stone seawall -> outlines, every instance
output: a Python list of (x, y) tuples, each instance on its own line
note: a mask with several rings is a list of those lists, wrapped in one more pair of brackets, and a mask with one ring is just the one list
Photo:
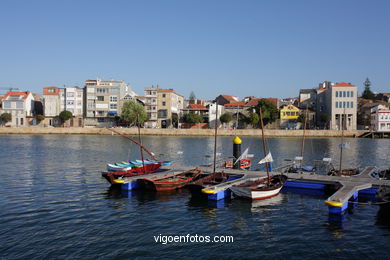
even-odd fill
[[(109, 129), (101, 128), (80, 128), (76, 127), (70, 128), (52, 128), (36, 127), (16, 128), (0, 127), (0, 134), (75, 134), (98, 135), (111, 135), (112, 133)], [(214, 136), (214, 129), (149, 129), (145, 128), (146, 129), (141, 129), (141, 135), (175, 136)], [(249, 129), (231, 130), (221, 129), (217, 131), (219, 136), (232, 136), (236, 135), (243, 136), (261, 136), (261, 129)], [(303, 130), (271, 130), (267, 129), (264, 133), (268, 136), (281, 137), (302, 137), (303, 133)], [(317, 137), (334, 137), (341, 136), (341, 131), (335, 130), (306, 130), (306, 136)], [(344, 137), (358, 137), (367, 132), (363, 130), (344, 130)], [(138, 132), (137, 128), (116, 128), (116, 130), (128, 135), (137, 135)]]

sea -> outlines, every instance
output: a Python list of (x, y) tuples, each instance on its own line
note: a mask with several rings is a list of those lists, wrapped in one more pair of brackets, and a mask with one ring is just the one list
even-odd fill
[[(374, 197), (360, 197), (357, 203), (340, 216), (330, 214), (324, 202), (329, 195), (318, 191), (298, 190), (283, 190), (277, 197), (256, 202), (235, 198), (216, 202), (191, 198), (190, 193), (185, 189), (170, 193), (159, 193), (140, 190), (128, 191), (113, 188), (101, 175), (107, 163), (140, 159), (140, 148), (120, 136), (73, 135), (0, 135), (0, 259), (174, 259), (390, 259), (390, 216), (380, 208)], [(142, 143), (160, 159), (171, 161), (174, 167), (209, 165), (213, 164), (214, 137), (183, 137), (143, 136)], [(383, 169), (390, 166), (390, 139), (369, 139), (345, 138), (350, 148), (343, 150), (343, 167), (363, 167), (373, 165)], [(304, 164), (318, 164), (325, 158), (330, 158), (335, 167), (339, 167), (340, 153), (340, 138), (305, 138)], [(272, 154), (274, 169), (287, 163), (300, 154), (302, 138), (268, 138), (267, 145)], [(263, 156), (261, 137), (242, 137), (242, 150), (248, 148), (252, 156), (252, 169), (262, 169), (257, 163)], [(217, 137), (217, 165), (232, 159), (233, 137)]]

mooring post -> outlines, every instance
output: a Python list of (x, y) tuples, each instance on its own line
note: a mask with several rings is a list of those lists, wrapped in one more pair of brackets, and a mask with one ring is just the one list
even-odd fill
[(236, 136), (233, 141), (233, 168), (236, 169), (240, 169), (240, 160), (236, 160), (241, 156), (241, 146), (242, 140), (237, 136)]

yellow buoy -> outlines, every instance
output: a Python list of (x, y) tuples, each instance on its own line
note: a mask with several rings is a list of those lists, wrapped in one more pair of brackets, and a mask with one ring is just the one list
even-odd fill
[(236, 136), (233, 141), (234, 144), (241, 144), (242, 142), (242, 140), (237, 136)]

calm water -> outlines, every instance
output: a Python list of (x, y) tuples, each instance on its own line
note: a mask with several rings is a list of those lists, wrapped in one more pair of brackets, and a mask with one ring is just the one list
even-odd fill
[[(125, 193), (111, 189), (100, 173), (108, 162), (125, 160), (130, 157), (137, 158), (139, 150), (125, 139), (114, 136), (21, 135), (17, 136), (0, 136), (0, 259), (132, 259), (138, 257), (186, 258), (199, 257), (205, 258), (302, 259), (319, 259), (324, 258), (347, 259), (388, 259), (390, 240), (390, 220), (384, 220), (378, 212), (379, 207), (368, 202), (360, 204), (346, 216), (344, 224), (335, 224), (329, 218), (323, 195), (307, 195), (285, 192), (269, 201), (252, 202), (240, 200), (223, 201), (216, 204), (192, 200), (186, 191), (169, 194), (161, 194), (141, 192)], [(214, 138), (145, 137), (143, 141), (161, 160), (174, 160), (176, 165), (198, 165), (211, 163)], [(350, 139), (352, 149), (345, 151), (345, 166), (366, 165), (389, 166), (390, 140)], [(234, 243), (172, 243), (164, 245), (155, 242), (154, 237), (160, 235), (234, 235)], [(307, 139), (305, 158), (313, 160), (329, 157), (338, 162), (338, 139), (316, 139)], [(283, 164), (284, 158), (292, 158), (299, 154), (300, 138), (275, 138), (267, 141), (272, 151), (276, 166)], [(257, 161), (260, 157), (261, 138), (243, 138), (243, 148), (249, 146)], [(220, 138), (218, 148), (221, 153), (221, 159), (232, 155), (232, 138)]]

